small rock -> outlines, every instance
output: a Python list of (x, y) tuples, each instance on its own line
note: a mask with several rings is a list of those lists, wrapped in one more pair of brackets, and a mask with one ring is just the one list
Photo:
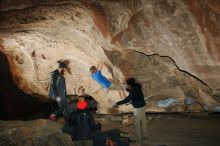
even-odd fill
[(128, 119), (130, 117), (127, 115), (125, 115), (124, 114), (123, 119)]
[(113, 121), (122, 121), (122, 117), (111, 117), (109, 118)]
[(159, 115), (154, 118), (157, 120), (158, 120), (163, 117), (161, 116), (159, 116)]
[(122, 124), (125, 124), (129, 122), (129, 119), (123, 119), (122, 122)]
[(152, 120), (152, 117), (148, 117), (148, 120)]
[(105, 118), (96, 118), (96, 121), (99, 122), (104, 122), (108, 120)]

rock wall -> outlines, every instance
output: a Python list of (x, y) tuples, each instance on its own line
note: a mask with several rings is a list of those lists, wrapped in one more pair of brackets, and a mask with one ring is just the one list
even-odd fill
[(66, 134), (62, 133), (62, 125), (51, 121), (40, 119), (39, 120), (31, 121), (0, 121), (1, 132), (0, 135), (0, 145), (4, 146), (8, 145), (17, 146), (47, 146), (74, 146), (74, 144), (72, 141), (70, 136)]
[[(213, 95), (213, 91), (218, 95), (219, 82), (220, 77), (218, 76), (220, 64), (219, 63), (220, 57), (218, 53), (220, 33), (220, 27), (219, 2), (215, 0), (199, 1), (154, 0), (120, 1), (97, 0), (93, 1), (47, 1), (47, 3), (40, 1), (28, 1), (23, 3), (21, 10), (15, 10), (21, 8), (21, 6), (8, 3), (2, 3), (0, 15), (1, 22), (0, 29), (0, 51), (7, 56), (14, 81), (23, 91), (29, 94), (37, 94), (46, 97), (47, 95), (49, 80), (49, 73), (57, 68), (56, 61), (60, 59), (66, 59), (70, 61), (71, 74), (66, 75), (68, 94), (74, 94), (80, 86), (84, 86), (86, 93), (91, 95), (100, 103), (99, 108), (99, 113), (108, 113), (108, 109), (111, 105), (108, 103), (107, 96), (116, 101), (120, 100), (117, 91), (113, 90), (107, 94), (103, 92), (98, 84), (91, 79), (89, 72), (89, 66), (97, 64), (100, 60), (104, 62), (103, 74), (109, 78), (122, 81), (129, 77), (133, 76), (142, 84), (146, 99), (148, 99), (148, 107), (147, 111), (155, 112), (190, 111), (200, 111), (207, 110), (212, 111), (220, 106), (219, 97)], [(131, 110), (131, 106), (121, 106), (119, 110), (127, 112)], [(199, 104), (194, 107), (193, 104)]]

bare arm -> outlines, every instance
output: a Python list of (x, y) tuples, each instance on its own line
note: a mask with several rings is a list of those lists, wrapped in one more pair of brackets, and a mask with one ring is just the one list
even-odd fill
[(97, 66), (97, 69), (101, 71), (103, 67), (103, 63), (104, 62), (100, 61)]

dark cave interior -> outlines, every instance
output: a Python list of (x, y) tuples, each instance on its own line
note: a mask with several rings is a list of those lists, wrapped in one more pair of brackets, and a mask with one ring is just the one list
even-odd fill
[(58, 106), (56, 102), (52, 101), (45, 102), (39, 101), (37, 97), (34, 97), (25, 93), (16, 86), (12, 78), (10, 71), (9, 66), (6, 55), (0, 52), (0, 119), (9, 120), (29, 120), (41, 118), (47, 118), (49, 114), (58, 108)]

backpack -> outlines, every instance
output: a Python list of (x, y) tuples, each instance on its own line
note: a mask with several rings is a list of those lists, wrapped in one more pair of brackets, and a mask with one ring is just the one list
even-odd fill
[(122, 138), (120, 135), (121, 132), (120, 129), (113, 129), (108, 131), (102, 132), (101, 132), (93, 134), (93, 137), (92, 137), (94, 145), (97, 146), (129, 146), (129, 144), (128, 140)]

